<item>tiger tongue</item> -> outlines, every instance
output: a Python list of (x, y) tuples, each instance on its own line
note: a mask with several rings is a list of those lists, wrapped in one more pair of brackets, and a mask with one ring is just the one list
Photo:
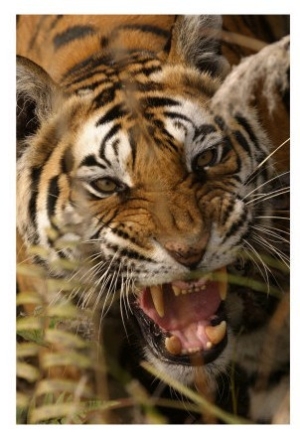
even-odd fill
[(156, 286), (144, 289), (139, 298), (139, 302), (140, 306), (146, 315), (150, 317), (157, 325), (165, 331), (170, 331), (187, 329), (190, 324), (201, 322), (208, 325), (210, 320), (217, 310), (221, 301), (225, 296), (224, 284), (220, 282), (204, 279), (191, 282), (177, 281), (171, 284), (165, 284), (162, 286)]
[(227, 289), (227, 276), (225, 268), (221, 268), (213, 274), (207, 275), (198, 280), (188, 281), (175, 281), (171, 283), (156, 286), (146, 287), (141, 293), (138, 299), (139, 306), (148, 317), (159, 326), (164, 333), (168, 335), (165, 339), (164, 343), (166, 351), (175, 356), (180, 354), (191, 353), (209, 349), (223, 340), (226, 334), (226, 322), (224, 321), (212, 326), (211, 321), (216, 318), (216, 314), (222, 300), (225, 300)]

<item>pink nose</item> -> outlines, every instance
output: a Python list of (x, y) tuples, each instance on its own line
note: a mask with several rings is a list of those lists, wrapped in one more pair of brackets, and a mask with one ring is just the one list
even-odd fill
[(191, 246), (180, 242), (169, 241), (165, 243), (164, 247), (173, 258), (179, 263), (194, 270), (201, 260), (204, 254), (205, 250), (205, 246), (206, 242), (202, 242)]

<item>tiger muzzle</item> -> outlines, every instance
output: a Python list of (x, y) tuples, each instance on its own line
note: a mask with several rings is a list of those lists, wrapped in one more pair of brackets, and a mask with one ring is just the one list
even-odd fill
[(205, 252), (205, 248), (208, 240), (208, 236), (206, 236), (199, 241), (199, 242), (191, 244), (189, 243), (173, 241), (169, 241), (164, 244), (164, 247), (170, 255), (173, 258), (179, 263), (187, 267), (192, 270), (196, 268), (200, 262)]

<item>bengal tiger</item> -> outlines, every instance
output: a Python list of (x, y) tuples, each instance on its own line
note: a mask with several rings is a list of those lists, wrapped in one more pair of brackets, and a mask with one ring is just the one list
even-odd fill
[[(229, 61), (220, 51), (221, 17), (217, 15), (183, 16), (22, 16), (17, 19), (17, 213), (18, 249), (26, 258), (43, 266), (51, 277), (76, 278), (83, 283), (81, 292), (76, 294), (82, 306), (101, 306), (104, 317), (115, 298), (120, 298), (118, 312), (126, 327), (133, 326), (133, 346), (162, 373), (191, 386), (205, 384), (216, 396), (217, 402), (228, 409), (231, 397), (223, 391), (230, 386), (232, 364), (237, 377), (249, 387), (248, 392), (237, 397), (242, 406), (237, 412), (255, 422), (271, 422), (288, 388), (288, 321), (285, 317), (271, 343), (267, 340), (269, 327), (281, 304), (277, 296), (287, 285), (286, 273), (274, 270), (265, 255), (273, 256), (284, 266), (288, 258), (286, 227), (278, 226), (278, 212), (286, 209), (286, 167), (279, 172), (271, 155), (279, 143), (259, 123), (258, 114), (250, 105), (244, 112), (242, 103), (230, 103), (235, 90), (226, 93), (226, 98), (218, 98), (230, 69)], [(265, 388), (256, 389), (263, 349), (268, 343), (273, 344)], [(258, 292), (250, 283), (260, 272), (267, 282), (269, 293)], [(75, 271), (56, 266), (63, 259), (77, 264)], [(30, 254), (31, 246), (41, 247), (46, 254)], [(29, 283), (19, 278), (20, 291)]]

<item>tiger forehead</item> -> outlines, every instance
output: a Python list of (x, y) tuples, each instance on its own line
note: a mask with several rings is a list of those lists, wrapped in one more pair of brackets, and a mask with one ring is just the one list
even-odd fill
[(92, 108), (106, 107), (110, 103), (122, 98), (128, 109), (139, 112), (148, 105), (148, 98), (155, 96), (162, 96), (166, 94), (171, 97), (178, 95), (203, 103), (211, 99), (220, 84), (218, 79), (214, 79), (208, 74), (202, 73), (192, 68), (187, 68), (183, 65), (169, 65), (153, 53), (143, 52), (129, 55), (121, 50), (117, 54), (100, 57), (97, 62), (94, 58), (90, 59), (91, 64), (88, 75), (92, 77), (87, 80), (86, 73), (87, 64), (82, 68), (78, 64), (73, 70), (69, 71), (62, 83), (69, 92), (82, 96), (88, 95), (93, 97)]
[(140, 184), (149, 184), (154, 190), (158, 184), (160, 188), (168, 184), (173, 183), (174, 178), (178, 179), (185, 176), (186, 171), (185, 152), (184, 143), (177, 140), (173, 137), (165, 136), (161, 130), (155, 131), (153, 130), (152, 134), (140, 132), (131, 137), (130, 141), (131, 145), (131, 151), (127, 161), (128, 167), (132, 174), (132, 178), (135, 185)]
[(185, 175), (186, 158), (189, 153), (193, 154), (193, 138), (203, 126), (211, 124), (212, 120), (201, 99), (190, 98), (179, 93), (172, 93), (167, 87), (165, 91), (152, 91), (142, 92), (130, 87), (116, 90), (112, 101), (90, 111), (89, 120), (82, 125), (75, 151), (79, 161), (84, 161), (90, 154), (94, 155), (108, 175), (114, 175), (122, 178), (122, 173), (128, 177), (128, 173), (132, 173), (136, 181), (155, 176), (160, 179), (164, 178), (163, 172), (167, 169), (169, 174), (176, 177)]

